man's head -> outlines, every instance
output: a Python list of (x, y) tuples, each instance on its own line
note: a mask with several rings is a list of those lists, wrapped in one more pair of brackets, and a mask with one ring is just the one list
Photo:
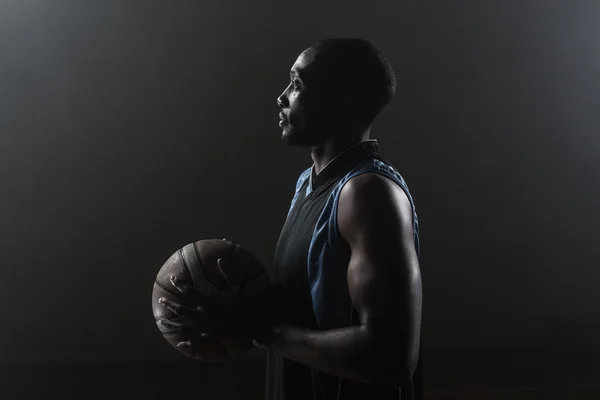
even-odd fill
[(290, 83), (277, 100), (284, 122), (280, 124), (283, 130), (282, 137), (287, 144), (308, 147), (315, 146), (344, 135), (359, 135), (369, 128), (375, 118), (394, 96), (396, 87), (395, 75), (389, 61), (377, 47), (364, 39), (352, 38), (329, 38), (317, 42), (300, 54), (290, 71)]

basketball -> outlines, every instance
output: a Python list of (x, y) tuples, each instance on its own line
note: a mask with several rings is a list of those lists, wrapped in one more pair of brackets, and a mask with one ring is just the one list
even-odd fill
[(156, 277), (153, 288), (152, 299), (153, 314), (158, 328), (167, 342), (177, 350), (185, 355), (201, 361), (215, 362), (237, 359), (246, 354), (252, 347), (252, 342), (223, 342), (208, 338), (195, 339), (193, 349), (176, 347), (178, 342), (191, 340), (186, 333), (173, 330), (162, 325), (159, 321), (164, 319), (180, 323), (185, 322), (188, 317), (177, 315), (158, 303), (159, 298), (164, 297), (184, 305), (194, 307), (193, 302), (171, 284), (169, 279), (172, 274), (181, 282), (191, 287), (200, 295), (215, 302), (228, 304), (236, 301), (218, 267), (217, 261), (220, 257), (233, 268), (242, 283), (241, 291), (243, 298), (258, 297), (270, 288), (270, 279), (262, 263), (250, 252), (239, 245), (224, 239), (207, 239), (188, 244), (174, 253), (163, 265)]

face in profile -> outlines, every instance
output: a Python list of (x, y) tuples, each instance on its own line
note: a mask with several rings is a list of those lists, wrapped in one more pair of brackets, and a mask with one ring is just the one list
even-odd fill
[(282, 94), (278, 97), (277, 102), (280, 108), (280, 126), (282, 130), (282, 138), (286, 144), (295, 146), (310, 147), (320, 145), (330, 138), (334, 131), (336, 117), (333, 112), (333, 99), (324, 89), (323, 74), (319, 75), (319, 67), (317, 57), (317, 52), (313, 49), (307, 49), (297, 58), (290, 71), (290, 82)]

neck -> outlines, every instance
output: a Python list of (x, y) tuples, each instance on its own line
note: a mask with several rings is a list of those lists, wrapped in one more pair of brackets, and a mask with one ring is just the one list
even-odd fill
[(354, 135), (348, 135), (351, 139), (333, 139), (319, 145), (312, 147), (311, 156), (314, 163), (315, 173), (319, 174), (325, 167), (329, 163), (337, 156), (350, 147), (368, 139), (370, 135), (370, 128), (367, 128), (360, 136)]

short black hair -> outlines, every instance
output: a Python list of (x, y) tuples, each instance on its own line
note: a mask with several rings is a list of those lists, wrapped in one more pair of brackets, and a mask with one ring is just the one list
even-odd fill
[(392, 100), (396, 90), (396, 77), (390, 62), (380, 49), (371, 42), (362, 38), (344, 37), (333, 37), (319, 40), (308, 49), (316, 50), (316, 57), (319, 61), (320, 69), (323, 68), (326, 77), (325, 81), (328, 89), (354, 98), (360, 105), (358, 112), (352, 116), (356, 122), (364, 126), (369, 126), (386, 105)]

